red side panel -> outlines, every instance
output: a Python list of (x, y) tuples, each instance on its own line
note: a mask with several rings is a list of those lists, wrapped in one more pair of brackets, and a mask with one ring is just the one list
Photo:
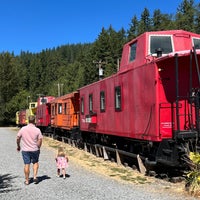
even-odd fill
[[(154, 123), (158, 120), (158, 112), (155, 77), (155, 65), (150, 65), (147, 72), (146, 66), (142, 66), (136, 70), (130, 70), (125, 73), (119, 74), (80, 89), (80, 100), (83, 99), (84, 103), (84, 111), (80, 115), (80, 127), (82, 131), (88, 131), (106, 134), (121, 136), (129, 138), (144, 139), (156, 141), (160, 140), (159, 132), (158, 123)], [(116, 111), (115, 104), (115, 88), (119, 86), (121, 87), (121, 109)], [(103, 112), (100, 111), (100, 94), (101, 90), (105, 92), (105, 111)], [(92, 95), (93, 101), (93, 113), (89, 112), (89, 96)], [(145, 80), (141, 85), (141, 79)]]

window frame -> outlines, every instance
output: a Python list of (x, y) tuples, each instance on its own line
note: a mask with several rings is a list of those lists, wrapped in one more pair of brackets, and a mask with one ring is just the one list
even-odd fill
[[(164, 55), (168, 55), (170, 53), (174, 52), (174, 49), (173, 36), (169, 34), (160, 34), (162, 35), (158, 34), (150, 34), (149, 37), (148, 51), (148, 55), (157, 56), (156, 52), (152, 53), (151, 50), (151, 38), (154, 37), (169, 37), (171, 42), (171, 52), (165, 53), (162, 52), (162, 57)], [(160, 48), (162, 48), (161, 46)]]
[(63, 108), (62, 104), (63, 103), (58, 103), (58, 114), (62, 114), (62, 106)]
[(105, 91), (100, 91), (100, 112), (105, 112), (106, 108), (105, 95)]
[(195, 44), (194, 40), (199, 40), (199, 44), (200, 42), (200, 38), (196, 37), (192, 37), (192, 47), (195, 47), (195, 48), (195, 49), (199, 49), (200, 49), (200, 45), (199, 48), (197, 48), (195, 46)]
[(67, 113), (67, 102), (64, 102), (64, 115), (68, 114)]
[(88, 104), (89, 107), (89, 113), (93, 113), (93, 94), (89, 94), (88, 100), (89, 102), (88, 101), (89, 105)]
[(131, 62), (135, 61), (136, 57), (137, 45), (137, 41), (136, 41), (132, 43), (131, 43), (129, 47), (130, 47), (129, 58), (129, 62)]
[(122, 93), (121, 86), (116, 86), (114, 90), (114, 92), (115, 98), (114, 96), (115, 104), (115, 111), (119, 112), (120, 111), (122, 110)]
[(83, 116), (85, 108), (84, 103), (84, 97), (81, 97), (81, 113)]
[(55, 113), (55, 105), (54, 103), (51, 107), (51, 113), (54, 117)]

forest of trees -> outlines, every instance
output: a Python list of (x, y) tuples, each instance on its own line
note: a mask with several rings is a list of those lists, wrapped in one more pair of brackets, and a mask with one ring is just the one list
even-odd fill
[(104, 76), (106, 77), (116, 72), (117, 70), (117, 64), (121, 56), (123, 45), (128, 41), (147, 31), (181, 29), (193, 32), (200, 34), (200, 3), (196, 5), (193, 0), (183, 0), (181, 4), (178, 7), (176, 13), (172, 14), (161, 13), (160, 9), (155, 10), (151, 14), (147, 8), (144, 8), (139, 20), (135, 14), (130, 22), (128, 31), (123, 28), (118, 31), (114, 30), (111, 24), (107, 30), (103, 27), (94, 43), (84, 44), (69, 44), (44, 50), (40, 53), (22, 52), (17, 56), (9, 52), (2, 52), (0, 55), (0, 125), (7, 125), (15, 122), (15, 115), (16, 111), (26, 108), (29, 100), (36, 101), (39, 95), (45, 95), (58, 96), (58, 84), (62, 87), (61, 94), (65, 94), (74, 91), (78, 88), (98, 80), (98, 68), (94, 62), (102, 61), (104, 63)]

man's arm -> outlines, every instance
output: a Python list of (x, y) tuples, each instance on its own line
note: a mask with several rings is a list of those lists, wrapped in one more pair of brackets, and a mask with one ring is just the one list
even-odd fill
[(40, 149), (40, 148), (42, 144), (42, 138), (40, 138), (39, 140), (38, 138), (37, 145), (39, 149)]

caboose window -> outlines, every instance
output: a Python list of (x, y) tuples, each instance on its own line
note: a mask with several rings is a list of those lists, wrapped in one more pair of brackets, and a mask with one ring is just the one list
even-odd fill
[(122, 87), (118, 86), (116, 87), (115, 88), (115, 110), (117, 111), (121, 111), (121, 88)]
[(55, 105), (55, 115), (59, 114), (57, 112), (57, 102)]
[(47, 99), (43, 97), (41, 99), (41, 104), (43, 104), (47, 103)]
[(55, 116), (55, 109), (53, 104), (51, 112), (53, 116), (54, 114)]
[(35, 108), (36, 106), (33, 102), (31, 105), (31, 108)]
[(171, 36), (166, 36), (150, 35), (150, 50), (149, 54), (151, 54), (155, 55), (156, 54), (158, 49), (161, 49), (162, 53), (163, 54), (167, 54), (173, 51), (172, 43), (172, 39)]
[(193, 38), (193, 45), (195, 48), (196, 49), (200, 49), (200, 39), (198, 38)]
[(102, 91), (100, 93), (100, 110), (101, 112), (105, 112), (105, 93), (106, 92)]
[(136, 42), (132, 44), (131, 43), (130, 49), (130, 53), (129, 62), (131, 62), (135, 60), (136, 56), (136, 49), (137, 43)]
[(81, 101), (81, 114), (84, 114), (84, 98), (82, 96)]
[(64, 103), (64, 113), (66, 116), (67, 112), (67, 103)]
[(89, 96), (89, 112), (92, 112), (93, 110), (93, 95), (91, 93)]
[(60, 102), (58, 105), (58, 114), (62, 114), (62, 104)]

